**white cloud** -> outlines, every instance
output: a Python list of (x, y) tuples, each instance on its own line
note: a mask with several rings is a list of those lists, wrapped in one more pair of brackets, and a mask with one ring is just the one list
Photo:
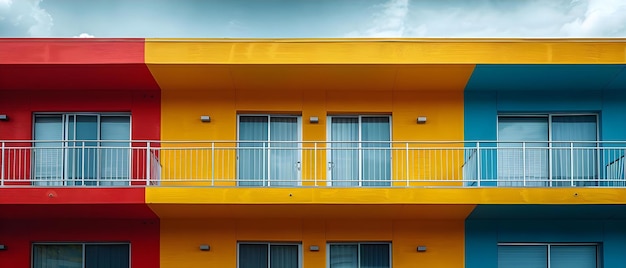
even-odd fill
[(612, 36), (626, 33), (626, 1), (622, 0), (588, 0), (585, 13), (574, 20), (564, 25), (561, 29), (565, 35), (585, 37), (590, 36)]
[(423, 1), (413, 0), (389, 0), (385, 4), (372, 7), (375, 11), (370, 16), (370, 24), (347, 34), (350, 37), (626, 37), (626, 0), (519, 0), (515, 1), (505, 0), (476, 0), (472, 1), (456, 0)]
[(370, 28), (360, 32), (358, 31), (349, 33), (348, 36), (353, 37), (360, 37), (364, 36), (369, 37), (399, 37), (404, 35), (407, 16), (409, 9), (409, 0), (392, 0), (382, 5), (378, 5), (377, 8), (382, 9), (373, 15), (374, 19), (373, 24)]
[(53, 24), (53, 18), (46, 10), (40, 7), (40, 3), (44, 0), (0, 0), (0, 18), (7, 21), (16, 27), (25, 28), (29, 35), (35, 37), (45, 37), (50, 36)]
[(75, 38), (93, 38), (96, 36), (86, 33), (81, 33), (81, 34), (77, 36), (72, 36)]

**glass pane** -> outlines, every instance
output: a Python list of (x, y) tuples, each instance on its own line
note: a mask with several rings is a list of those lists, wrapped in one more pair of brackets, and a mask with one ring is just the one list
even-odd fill
[(330, 145), (331, 149), (331, 177), (333, 186), (359, 186), (359, 156), (358, 147), (359, 133), (358, 118), (338, 117), (331, 117), (331, 141), (334, 142)]
[[(596, 186), (595, 182), (597, 177), (597, 150), (593, 147), (596, 147), (597, 135), (596, 115), (589, 115), (587, 116), (553, 116), (552, 121), (552, 133), (553, 147), (556, 147), (553, 152), (553, 163), (552, 168), (554, 180), (561, 180), (561, 182), (555, 182), (556, 186), (571, 186), (573, 181), (573, 185), (580, 186)], [(573, 141), (574, 148), (572, 152), (571, 144)], [(572, 172), (572, 160), (573, 162), (573, 175)], [(565, 141), (561, 144), (557, 141)], [(581, 141), (592, 141), (590, 142), (579, 142)]]
[(358, 268), (358, 246), (355, 244), (331, 244), (330, 247), (330, 268)]
[[(130, 116), (102, 116), (100, 124), (101, 148), (98, 153), (100, 165), (100, 180), (99, 185), (104, 186), (118, 186), (129, 185), (130, 161), (130, 142), (118, 142), (121, 141), (130, 141)], [(106, 142), (109, 140), (117, 142)]]
[(551, 268), (596, 268), (597, 266), (596, 262), (597, 258), (596, 254), (597, 250), (596, 246), (592, 245), (587, 246), (551, 246), (550, 259)]
[(127, 268), (130, 266), (129, 245), (85, 245), (85, 268)]
[(299, 144), (294, 141), (299, 141), (298, 132), (298, 123), (296, 117), (270, 117), (270, 141), (288, 141), (287, 143), (283, 142), (274, 142), (270, 143), (270, 176), (269, 180), (271, 186), (292, 186), (297, 185), (299, 178), (299, 167), (300, 157)]
[(63, 185), (63, 151), (62, 149), (63, 143), (58, 141), (63, 140), (63, 120), (61, 115), (56, 116), (36, 116), (34, 126), (34, 139), (38, 141), (57, 141), (55, 142), (35, 142), (33, 151), (34, 163), (33, 185), (44, 186), (56, 186)]
[(389, 186), (391, 183), (391, 154), (389, 142), (371, 142), (374, 141), (390, 141), (390, 126), (389, 117), (363, 117), (361, 121), (361, 135), (363, 151), (362, 178), (363, 179), (362, 186)]
[(82, 245), (33, 245), (33, 268), (82, 268), (83, 264), (82, 255)]
[(266, 148), (268, 145), (268, 116), (241, 116), (239, 124), (238, 175), (238, 185), (243, 186), (265, 186), (267, 183), (267, 167), (268, 157)]
[(66, 163), (68, 172), (69, 185), (96, 185), (97, 173), (97, 157), (98, 121), (98, 117), (94, 115), (69, 115), (67, 118), (67, 125), (68, 149), (67, 156), (68, 162)]
[[(499, 181), (497, 185), (504, 186), (548, 186), (548, 174), (549, 156), (548, 145), (545, 141), (549, 141), (548, 132), (548, 117), (498, 117), (498, 162), (497, 164)], [(522, 141), (528, 142), (524, 151)]]
[(239, 268), (268, 268), (268, 244), (239, 244)]
[(390, 244), (361, 244), (360, 251), (360, 260), (361, 268), (390, 268)]
[(498, 246), (498, 268), (547, 268), (547, 246)]
[(270, 268), (297, 268), (299, 264), (298, 258), (299, 254), (297, 245), (270, 245)]

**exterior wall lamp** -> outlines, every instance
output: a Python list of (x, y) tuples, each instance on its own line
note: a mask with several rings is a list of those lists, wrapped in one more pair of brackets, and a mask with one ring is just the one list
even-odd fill
[(5, 114), (0, 114), (0, 120), (3, 121), (8, 121), (8, 116)]
[(416, 249), (417, 252), (425, 252), (427, 251), (427, 247), (422, 245), (418, 245)]
[(210, 251), (210, 245), (206, 244), (201, 244), (199, 247), (200, 250), (203, 251)]
[(416, 122), (417, 120), (417, 124), (425, 124), (427, 120), (427, 117), (425, 116), (418, 116)]
[(211, 117), (207, 115), (201, 115), (200, 118), (201, 122), (211, 122)]
[(316, 116), (312, 116), (309, 118), (309, 122), (313, 124), (315, 124), (319, 123), (319, 118)]

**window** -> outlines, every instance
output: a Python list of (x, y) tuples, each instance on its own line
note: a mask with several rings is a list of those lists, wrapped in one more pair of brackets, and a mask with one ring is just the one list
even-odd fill
[(502, 115), (498, 117), (498, 172), (499, 184), (509, 186), (592, 186), (598, 177), (597, 150), (597, 115), (556, 115), (513, 116), (509, 115)]
[(238, 268), (294, 268), (301, 267), (301, 249), (300, 244), (278, 243), (239, 243), (238, 256)]
[(33, 268), (46, 268), (50, 267), (61, 268), (126, 268), (130, 267), (130, 244), (121, 244), (109, 243), (103, 244), (79, 243), (71, 244), (49, 243), (33, 243), (32, 258)]
[(331, 179), (332, 186), (389, 186), (391, 182), (391, 150), (390, 141), (391, 137), (390, 116), (330, 116), (329, 121), (329, 135), (331, 142), (329, 156), (329, 175)]
[(128, 185), (130, 170), (130, 116), (117, 114), (36, 114), (34, 118), (34, 144), (33, 155), (34, 159), (33, 174), (33, 185), (44, 186), (77, 185), (102, 186)]
[(328, 252), (329, 268), (391, 268), (391, 243), (330, 243), (328, 246)]
[(300, 116), (268, 115), (240, 115), (238, 133), (238, 185), (243, 186), (294, 186), (299, 183), (301, 171), (300, 130)]
[(598, 244), (508, 244), (504, 243), (498, 245), (498, 268), (598, 268)]

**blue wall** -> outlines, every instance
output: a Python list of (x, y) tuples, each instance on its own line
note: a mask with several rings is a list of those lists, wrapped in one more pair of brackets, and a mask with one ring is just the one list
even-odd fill
[(602, 256), (603, 268), (626, 268), (626, 220), (522, 220), (524, 219), (508, 220), (467, 219), (465, 229), (465, 242), (466, 254), (465, 258), (466, 268), (497, 268), (497, 242), (554, 242), (577, 242), (582, 243), (586, 242), (601, 243), (603, 251)]

